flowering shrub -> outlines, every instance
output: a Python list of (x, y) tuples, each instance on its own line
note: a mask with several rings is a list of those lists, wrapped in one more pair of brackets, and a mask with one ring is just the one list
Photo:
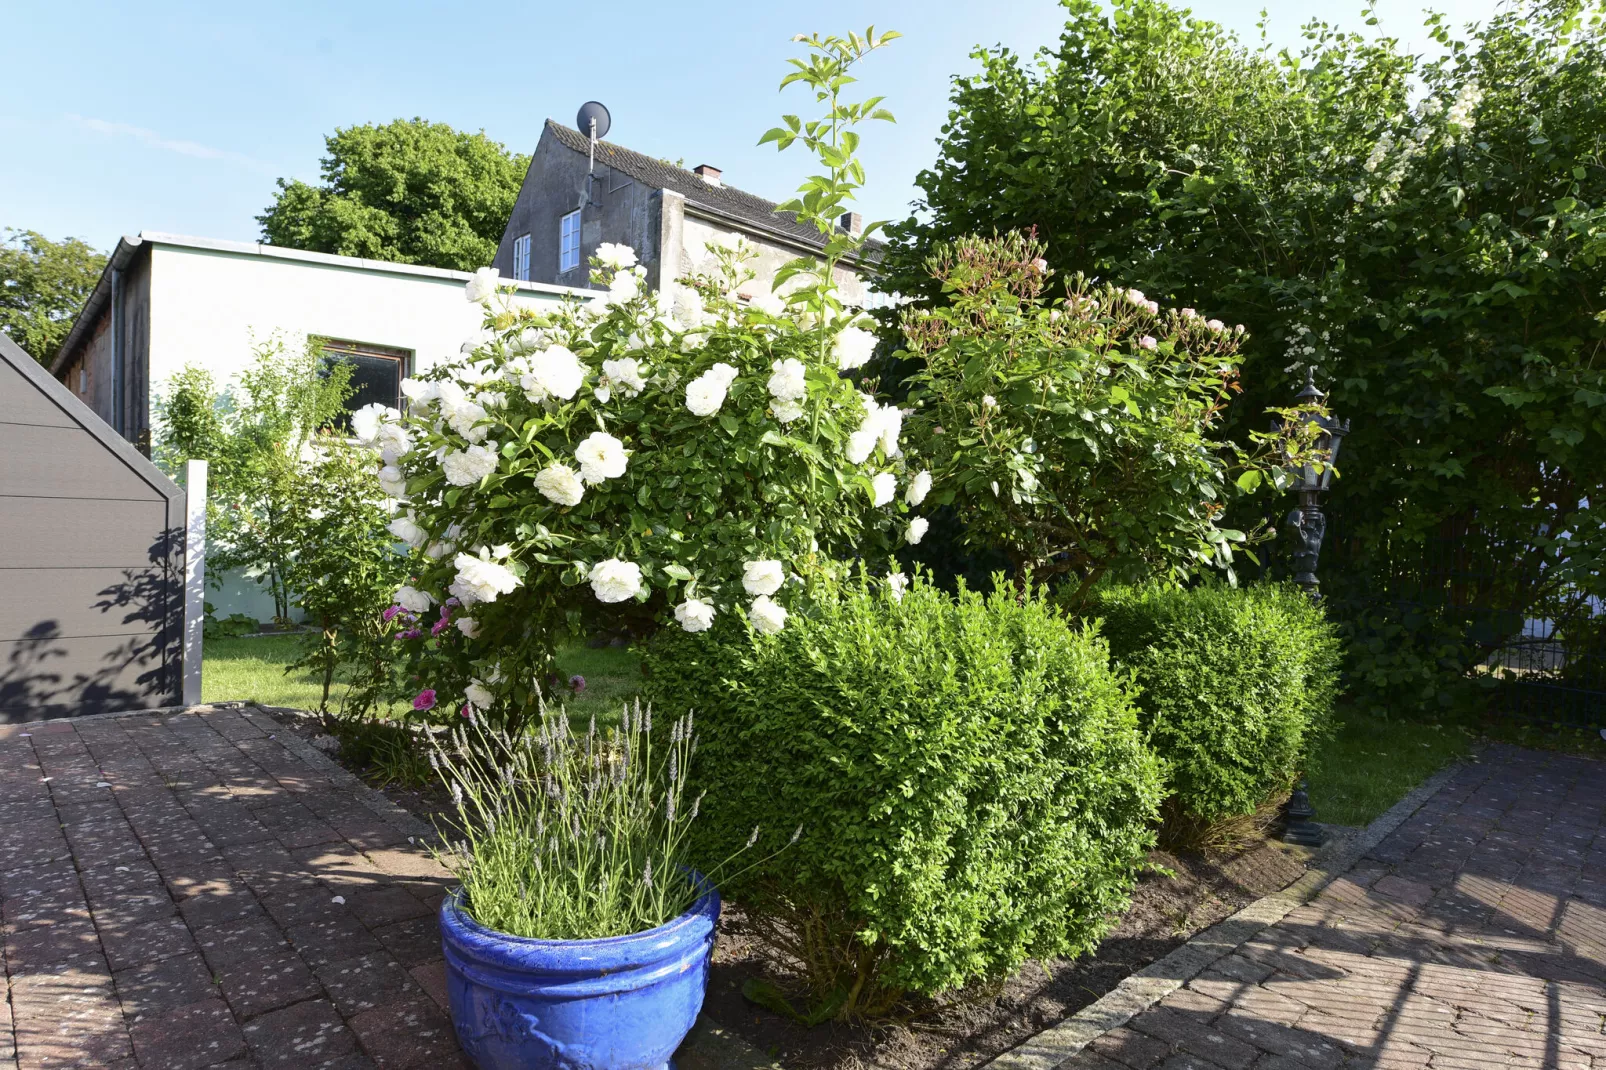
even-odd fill
[(808, 607), (775, 636), (764, 636), (722, 617), (707, 634), (661, 631), (647, 649), (648, 689), (659, 709), (696, 708), (700, 744), (690, 789), (705, 795), (703, 821), (693, 836), (693, 860), (722, 858), (747, 838), (754, 823), (779, 833), (803, 822), (801, 841), (774, 865), (760, 865), (728, 885), (789, 967), (806, 969), (815, 1000), (811, 1018), (882, 1014), (903, 992), (934, 993), (981, 977), (1005, 977), (1029, 957), (1077, 954), (1093, 947), (1119, 911), (1148, 848), (1160, 790), (1158, 764), (1143, 746), (1133, 706), (1096, 633), (1073, 630), (1042, 596), (1002, 582), (994, 594), (947, 594), (924, 580), (895, 574), (886, 580), (814, 578)]
[[(527, 715), (558, 640), (610, 606), (697, 632), (734, 615), (768, 635), (782, 630), (809, 560), (874, 544), (925, 492), (902, 449), (900, 411), (881, 407), (840, 375), (866, 361), (874, 340), (835, 296), (832, 265), (863, 239), (829, 240), (821, 257), (787, 264), (781, 293), (745, 305), (735, 292), (752, 277), (741, 242), (716, 251), (717, 269), (686, 279), (681, 297), (649, 292), (633, 249), (604, 243), (593, 259), (593, 280), (607, 288), (593, 305), (570, 301), (552, 314), (514, 308), (499, 296), (494, 270), (483, 269), (468, 283), (467, 297), (485, 306), (484, 338), (456, 360), (402, 385), (410, 403), (406, 415), (377, 410), (365, 417), (365, 436), (383, 453), (379, 482), (405, 508), (391, 530), (416, 550), (415, 579), (395, 593), (397, 606), (420, 617), (440, 612), (427, 637), (417, 626), (404, 630), (419, 681), (449, 708), (494, 708), (516, 718)], [(846, 130), (856, 118), (837, 118), (831, 125), (841, 136), (809, 136), (844, 189), (859, 171)], [(857, 58), (876, 43), (828, 38), (813, 45)], [(830, 207), (829, 198), (798, 205), (805, 219)]]
[(1218, 524), (1228, 494), (1268, 476), (1282, 484), (1284, 451), (1297, 458), (1310, 447), (1307, 425), (1291, 420), (1290, 439), (1253, 455), (1217, 436), (1225, 402), (1237, 388), (1237, 350), (1244, 332), (1190, 309), (1166, 310), (1140, 292), (1071, 279), (1063, 300), (1045, 298), (1049, 272), (1040, 243), (1018, 233), (990, 239), (966, 239), (941, 248), (928, 265), (947, 293), (947, 305), (908, 309), (902, 319), (909, 347), (924, 363), (911, 379), (916, 410), (910, 434), (933, 464), (936, 503), (958, 505), (971, 540), (1006, 549), (1016, 567), (1040, 577), (1068, 575), (1075, 603), (1105, 574), (1137, 579), (1156, 572), (1184, 575), (1203, 566), (1231, 567), (1233, 544), (1246, 536)]
[(1221, 823), (1253, 814), (1260, 805), (1289, 789), (1302, 767), (1312, 738), (1327, 729), (1337, 691), (1339, 645), (1321, 607), (1293, 586), (1265, 584), (1241, 589), (1211, 583), (1187, 590), (1157, 586), (1100, 590), (1095, 606), (1117, 662), (1133, 671), (1150, 746), (1167, 765), (1167, 833), (1178, 842), (1196, 839)]

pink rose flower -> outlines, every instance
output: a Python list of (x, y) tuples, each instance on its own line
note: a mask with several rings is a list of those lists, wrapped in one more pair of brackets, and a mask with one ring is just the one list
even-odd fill
[(413, 708), (418, 711), (425, 711), (434, 707), (436, 703), (436, 692), (432, 689), (425, 689), (416, 696), (413, 701)]

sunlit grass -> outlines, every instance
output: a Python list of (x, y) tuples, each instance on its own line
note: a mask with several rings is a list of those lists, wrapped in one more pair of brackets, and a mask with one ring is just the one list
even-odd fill
[[(315, 711), (322, 698), (321, 676), (310, 670), (284, 671), (297, 657), (297, 639), (292, 635), (206, 640), (204, 650), (202, 701), (245, 701)], [(560, 679), (556, 697), (567, 709), (572, 719), (587, 721), (594, 714), (601, 726), (618, 724), (621, 707), (638, 693), (641, 682), (639, 657), (630, 650), (611, 647), (596, 649), (581, 646), (564, 649), (558, 656)], [(348, 684), (342, 674), (338, 674), (330, 696), (330, 710), (338, 712)], [(569, 691), (568, 682), (572, 675), (583, 675), (587, 685), (579, 695)]]
[(1317, 745), (1308, 769), (1309, 794), (1320, 823), (1363, 826), (1379, 816), (1421, 782), (1448, 763), (1468, 754), (1475, 736), (1460, 726), (1382, 718), (1347, 712), (1333, 737)]

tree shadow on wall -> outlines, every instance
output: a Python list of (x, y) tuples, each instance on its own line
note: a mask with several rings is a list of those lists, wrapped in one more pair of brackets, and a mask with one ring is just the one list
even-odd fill
[[(73, 635), (64, 635), (61, 617), (39, 620), (11, 648), (0, 671), (0, 723), (174, 705), (181, 701), (183, 641), (183, 529), (168, 529), (149, 547), (146, 567), (122, 569), (122, 579), (98, 592), (90, 608), (102, 615), (97, 621), (69, 611), (60, 616), (77, 621)], [(100, 631), (138, 626), (134, 633), (114, 635), (96, 634)]]

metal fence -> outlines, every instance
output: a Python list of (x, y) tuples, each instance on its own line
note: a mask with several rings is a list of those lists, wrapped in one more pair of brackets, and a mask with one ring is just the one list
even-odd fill
[(1502, 540), (1469, 524), (1453, 524), (1431, 538), (1395, 547), (1370, 545), (1367, 554), (1341, 536), (1332, 539), (1322, 558), (1323, 587), (1339, 615), (1356, 619), (1368, 610), (1380, 611), (1397, 623), (1401, 639), (1434, 651), (1446, 672), (1459, 672), (1482, 687), (1490, 714), (1542, 724), (1588, 727), (1606, 726), (1606, 608), (1599, 598), (1582, 590), (1534, 548)]

